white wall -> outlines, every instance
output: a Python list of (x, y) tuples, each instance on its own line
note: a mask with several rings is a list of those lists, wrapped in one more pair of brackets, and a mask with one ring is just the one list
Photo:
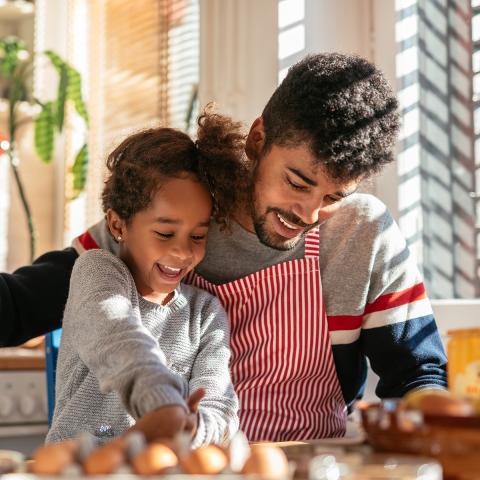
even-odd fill
[(277, 57), (277, 0), (200, 0), (200, 78), (199, 97), (201, 106), (213, 100), (217, 102), (219, 110), (249, 125), (261, 112), (262, 108), (277, 85), (278, 62)]

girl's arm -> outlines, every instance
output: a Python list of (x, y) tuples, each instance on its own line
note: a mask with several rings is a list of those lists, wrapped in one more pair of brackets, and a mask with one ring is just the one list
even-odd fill
[(80, 256), (73, 269), (69, 296), (64, 321), (64, 333), (76, 349), (81, 360), (97, 378), (102, 393), (115, 391), (120, 395), (127, 410), (134, 418), (138, 418), (151, 411), (167, 405), (179, 405), (186, 409), (185, 401), (187, 386), (185, 381), (166, 367), (166, 359), (157, 341), (146, 327), (142, 324), (139, 308), (136, 301), (136, 286), (125, 264), (117, 257), (103, 250), (90, 250)]
[(229, 345), (229, 329), (227, 316), (218, 299), (209, 295), (209, 299), (202, 311), (201, 334), (200, 348), (193, 366), (189, 387), (190, 394), (200, 389), (205, 389), (205, 395), (200, 402), (198, 410), (198, 424), (193, 440), (193, 448), (210, 443), (221, 443), (231, 437), (238, 430), (238, 400), (232, 384), (229, 369), (230, 352)]

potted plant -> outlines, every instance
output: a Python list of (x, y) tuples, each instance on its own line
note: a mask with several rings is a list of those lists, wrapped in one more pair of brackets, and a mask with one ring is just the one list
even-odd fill
[[(46, 163), (50, 163), (53, 158), (55, 142), (65, 126), (65, 119), (67, 104), (72, 103), (76, 112), (88, 127), (88, 115), (81, 91), (81, 77), (78, 71), (71, 66), (53, 51), (48, 50), (40, 54), (45, 57), (58, 74), (58, 85), (56, 98), (46, 101), (31, 97), (29, 84), (33, 63), (33, 59), (24, 42), (16, 37), (11, 36), (0, 39), (0, 95), (6, 99), (8, 107), (7, 116), (8, 131), (0, 144), (1, 149), (7, 154), (27, 221), (30, 243), (30, 260), (35, 259), (35, 246), (36, 234), (30, 206), (18, 168), (16, 137), (17, 130), (20, 124), (18, 109), (20, 102), (28, 102), (39, 105), (38, 113), (34, 115), (34, 143), (36, 152), (39, 158)], [(85, 187), (88, 159), (88, 150), (86, 141), (76, 155), (72, 168), (73, 180), (73, 190), (77, 196)]]

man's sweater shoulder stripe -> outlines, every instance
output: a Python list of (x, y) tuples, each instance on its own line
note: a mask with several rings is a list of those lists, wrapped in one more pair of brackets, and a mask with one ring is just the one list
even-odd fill
[(427, 298), (425, 287), (423, 281), (413, 286), (397, 292), (388, 293), (380, 296), (374, 302), (367, 304), (364, 311), (364, 315), (370, 314), (370, 313), (382, 311), (396, 307), (398, 307)]
[(367, 318), (372, 318), (372, 314), (385, 311), (392, 311), (392, 309), (399, 308), (398, 312), (404, 311), (400, 307), (418, 302), (427, 299), (426, 291), (423, 282), (398, 292), (394, 292), (383, 295), (379, 297), (372, 303), (366, 305), (363, 315), (328, 315), (328, 325), (330, 331), (349, 330), (353, 330), (361, 328)]
[(432, 316), (433, 313), (430, 302), (425, 296), (425, 298), (385, 310), (371, 313), (367, 315), (365, 315), (362, 326), (363, 329), (371, 329), (403, 322), (408, 321), (412, 321), (422, 317)]
[(80, 256), (83, 253), (88, 250), (101, 248), (99, 246), (90, 233), (87, 231), (77, 237), (72, 241), (72, 245)]
[(422, 282), (411, 287), (398, 292), (394, 292), (382, 295), (373, 302), (367, 305), (363, 315), (328, 315), (328, 323), (331, 339), (333, 344), (347, 344), (355, 342), (359, 338), (361, 329), (368, 329), (381, 327), (391, 325), (402, 322), (414, 320), (421, 317), (431, 316), (433, 313)]

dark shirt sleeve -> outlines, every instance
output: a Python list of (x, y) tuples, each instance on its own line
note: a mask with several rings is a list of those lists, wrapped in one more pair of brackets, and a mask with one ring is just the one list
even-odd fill
[(11, 274), (5, 273), (0, 273), (0, 346), (15, 346), (37, 336), (44, 334), (61, 326), (63, 312), (68, 294), (71, 271), (78, 255), (72, 247), (61, 251), (52, 251), (41, 256), (31, 265), (20, 268)]

